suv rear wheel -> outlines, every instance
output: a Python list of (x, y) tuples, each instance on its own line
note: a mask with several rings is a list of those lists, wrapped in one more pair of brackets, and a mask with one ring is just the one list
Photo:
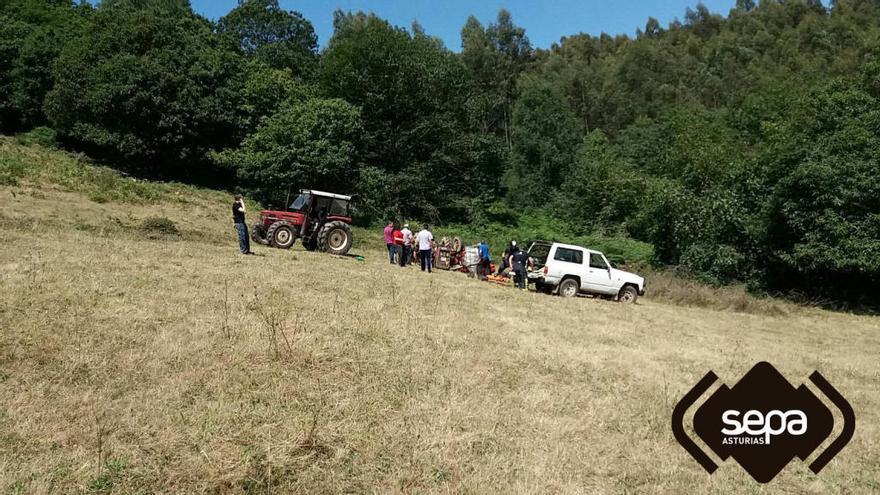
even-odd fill
[(578, 294), (579, 290), (579, 285), (577, 280), (571, 278), (567, 278), (559, 284), (558, 294), (562, 297), (574, 297)]

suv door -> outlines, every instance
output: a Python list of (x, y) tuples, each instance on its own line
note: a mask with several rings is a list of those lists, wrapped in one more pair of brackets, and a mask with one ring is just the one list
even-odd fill
[(586, 274), (585, 253), (583, 250), (559, 246), (556, 246), (552, 254), (552, 263), (548, 259), (548, 264), (551, 268), (551, 272), (557, 279), (561, 279), (568, 275), (574, 275), (580, 278), (581, 282), (581, 290), (585, 289), (584, 283)]
[(589, 252), (589, 257), (586, 280), (588, 287), (585, 289), (593, 292), (605, 294), (616, 294), (617, 291), (612, 287), (611, 271), (610, 266), (605, 258), (601, 253), (593, 252)]

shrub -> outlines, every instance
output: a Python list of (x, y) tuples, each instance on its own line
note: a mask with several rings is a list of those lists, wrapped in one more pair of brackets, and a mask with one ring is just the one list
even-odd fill
[(18, 184), (18, 180), (26, 176), (28, 172), (28, 167), (26, 162), (19, 156), (5, 155), (0, 155), (0, 185), (14, 186)]
[[(621, 235), (578, 235), (575, 229), (563, 221), (538, 214), (525, 214), (511, 225), (492, 223), (479, 227), (460, 225), (450, 225), (435, 229), (433, 232), (436, 238), (458, 236), (462, 238), (466, 244), (473, 244), (486, 239), (492, 252), (498, 257), (511, 240), (515, 239), (526, 248), (533, 240), (544, 240), (575, 244), (603, 252), (614, 265), (646, 265), (650, 263), (654, 255), (653, 245)], [(418, 227), (417, 222), (410, 222), (413, 227)]]
[(33, 146), (35, 145), (47, 148), (54, 148), (57, 143), (57, 134), (55, 130), (49, 127), (41, 126), (42, 127), (37, 127), (25, 133), (20, 134), (16, 136), (16, 141), (21, 144), (27, 146)]
[(147, 217), (141, 224), (140, 228), (149, 238), (177, 236), (181, 233), (173, 221), (165, 217)]
[(745, 257), (732, 246), (697, 243), (690, 246), (683, 252), (681, 259), (681, 264), (692, 272), (701, 281), (713, 284), (724, 284), (734, 282), (742, 273), (742, 269), (745, 264)]

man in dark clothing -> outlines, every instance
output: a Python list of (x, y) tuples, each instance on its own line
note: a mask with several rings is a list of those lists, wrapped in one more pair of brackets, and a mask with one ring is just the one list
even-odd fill
[(527, 290), (528, 279), (527, 276), (527, 268), (529, 264), (529, 254), (521, 248), (517, 246), (514, 253), (510, 256), (509, 263), (513, 270), (516, 287), (522, 290)]
[(236, 195), (232, 207), (232, 212), (234, 225), (238, 234), (238, 237), (241, 254), (251, 254), (249, 240), (248, 230), (245, 221), (245, 205), (241, 195)]
[(511, 255), (513, 255), (516, 250), (517, 242), (513, 239), (507, 247), (506, 247), (502, 257), (502, 262), (496, 273), (497, 274), (503, 274), (504, 270), (510, 267), (508, 262)]

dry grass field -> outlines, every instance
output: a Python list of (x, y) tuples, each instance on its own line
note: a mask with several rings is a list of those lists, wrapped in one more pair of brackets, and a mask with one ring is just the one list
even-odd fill
[[(880, 319), (778, 304), (769, 311), (745, 312), (689, 307), (643, 298), (634, 306), (589, 299), (565, 300), (488, 285), (455, 273), (427, 273), (388, 266), (382, 251), (363, 241), (353, 250), (366, 261), (305, 252), (256, 249), (258, 256), (238, 256), (226, 194), (167, 185), (108, 197), (93, 187), (118, 187), (125, 179), (92, 180), (88, 166), (59, 153), (23, 148), (4, 138), (0, 143), (0, 166), (17, 167), (0, 187), (3, 248), (0, 252), (0, 493), (816, 493), (870, 493), (880, 491)], [(676, 401), (711, 368), (730, 386), (759, 360), (769, 360), (796, 385), (817, 368), (850, 400), (859, 419), (854, 440), (818, 477), (796, 459), (771, 485), (759, 486), (730, 459), (711, 477), (673, 440), (669, 420)], [(156, 215), (173, 220), (179, 233), (143, 229), (143, 220)], [(77, 171), (63, 181), (45, 179), (55, 167)]]

